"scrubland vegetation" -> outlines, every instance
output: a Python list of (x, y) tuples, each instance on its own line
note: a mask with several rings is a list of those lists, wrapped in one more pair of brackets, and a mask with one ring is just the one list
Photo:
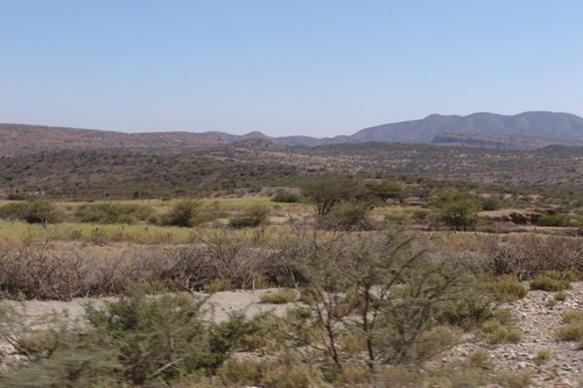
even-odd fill
[[(0, 202), (0, 291), (6, 300), (0, 310), (0, 338), (4, 364), (0, 385), (9, 387), (146, 386), (214, 387), (259, 385), (269, 387), (376, 386), (421, 386), (454, 387), (496, 385), (507, 387), (528, 387), (533, 377), (529, 371), (509, 371), (490, 357), (489, 351), (500, 345), (519, 345), (525, 334), (508, 306), (527, 298), (532, 291), (548, 294), (548, 308), (569, 300), (569, 292), (583, 272), (583, 247), (580, 228), (581, 204), (571, 200), (558, 204), (553, 199), (522, 193), (510, 194), (494, 187), (458, 186), (408, 178), (322, 175), (299, 180), (296, 185), (263, 189), (255, 194), (151, 200), (70, 201), (27, 197)], [(209, 298), (229, 290), (245, 290), (250, 293), (269, 288), (257, 298), (259, 305), (283, 307), (278, 313), (247, 314), (243, 305), (223, 320), (211, 319)], [(72, 300), (79, 297), (108, 298), (102, 303), (86, 305), (78, 321), (59, 314), (32, 317), (18, 305), (29, 300)], [(580, 311), (567, 311), (555, 337), (566, 343), (583, 341)], [(531, 359), (541, 367), (553, 362), (554, 352), (541, 348)], [(478, 347), (460, 357), (455, 349), (468, 345)]]

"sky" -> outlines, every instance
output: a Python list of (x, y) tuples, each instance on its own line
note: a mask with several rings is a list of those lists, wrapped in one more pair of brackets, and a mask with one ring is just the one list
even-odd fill
[(90, 1), (68, 0), (0, 0), (0, 122), (41, 124), (138, 132), (182, 130), (195, 131), (219, 130), (237, 134), (258, 130), (273, 136), (298, 135), (327, 136), (352, 133), (368, 126), (423, 117), (433, 113), (462, 114), (483, 111), (510, 114), (531, 110), (553, 110), (583, 115), (583, 1), (575, 0), (351, 0), (166, 0), (108, 0)]

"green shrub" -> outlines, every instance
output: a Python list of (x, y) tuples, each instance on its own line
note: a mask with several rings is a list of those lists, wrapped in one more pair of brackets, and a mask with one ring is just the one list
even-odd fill
[(536, 221), (539, 226), (554, 227), (565, 227), (570, 226), (570, 217), (565, 214), (558, 214), (556, 215), (545, 215), (541, 217)]
[(295, 302), (298, 298), (298, 293), (295, 289), (287, 288), (286, 289), (282, 289), (270, 292), (263, 294), (260, 299), (261, 303), (272, 304), (284, 304), (291, 303)]
[(347, 202), (336, 207), (330, 212), (327, 215), (320, 217), (319, 222), (321, 226), (331, 229), (352, 230), (362, 230), (369, 229), (370, 225), (369, 215), (370, 209), (370, 205), (365, 203), (357, 202)]
[(482, 326), (482, 331), (487, 334), (489, 344), (517, 343), (521, 340), (522, 336), (522, 332), (517, 328), (506, 325), (499, 321), (500, 320), (492, 319), (485, 322)]
[(14, 203), (5, 205), (0, 208), (0, 218), (10, 219), (11, 220), (21, 220), (31, 224), (47, 224), (61, 222), (64, 216), (52, 203), (44, 200), (35, 200), (25, 203)]
[(321, 374), (318, 370), (317, 371), (304, 364), (298, 363), (297, 364), (289, 365), (285, 364), (273, 365), (265, 372), (261, 382), (271, 388), (310, 388), (325, 385)]
[(25, 221), (31, 224), (53, 224), (62, 221), (63, 217), (63, 213), (56, 208), (52, 203), (44, 200), (34, 200), (29, 202), (11, 203), (0, 207), (0, 218), (15, 220)]
[(200, 222), (199, 215), (199, 211), (201, 206), (200, 202), (192, 200), (183, 200), (173, 205), (169, 213), (163, 217), (162, 223), (166, 225), (185, 227), (192, 227)]
[(41, 224), (56, 223), (61, 221), (63, 217), (62, 213), (52, 204), (50, 202), (42, 200), (36, 200), (27, 204), (27, 209), (24, 218), (25, 221), (32, 224)]
[(558, 329), (556, 333), (556, 337), (560, 340), (565, 341), (583, 341), (583, 310), (568, 310), (563, 313), (563, 325)]
[(374, 198), (383, 203), (390, 199), (400, 202), (404, 201), (405, 195), (405, 191), (402, 186), (395, 182), (387, 181), (382, 181), (378, 182), (373, 182), (367, 183), (365, 187), (368, 192), (367, 194)]
[(346, 201), (351, 200), (359, 196), (362, 192), (362, 186), (361, 182), (355, 179), (351, 178), (336, 176), (320, 176), (309, 181), (304, 184), (303, 191), (304, 195), (314, 203), (316, 208), (316, 214), (319, 216), (324, 216), (331, 212), (337, 205)]
[(432, 201), (431, 206), (439, 209), (439, 221), (451, 229), (464, 231), (473, 230), (478, 221), (478, 213), (482, 208), (482, 203), (479, 199), (467, 193), (459, 192), (444, 192), (436, 200)]
[(539, 349), (536, 353), (534, 357), (534, 361), (536, 365), (542, 365), (546, 363), (551, 360), (552, 356), (552, 352), (550, 349), (546, 348), (544, 349)]
[(526, 388), (531, 386), (531, 377), (529, 373), (525, 372), (505, 372), (501, 373), (497, 373), (495, 380), (498, 383), (507, 388)]
[(500, 198), (490, 196), (484, 200), (483, 201), (482, 206), (482, 210), (487, 211), (494, 211), (500, 209), (502, 205), (500, 200), (498, 199)]
[(225, 279), (216, 279), (209, 282), (203, 286), (204, 291), (208, 293), (215, 293), (219, 292), (228, 291), (230, 288), (230, 284), (229, 280)]
[(288, 190), (278, 189), (271, 199), (273, 202), (280, 203), (295, 203), (299, 202), (300, 198), (299, 195), (291, 191)]
[(495, 368), (495, 364), (488, 352), (482, 350), (478, 350), (471, 354), (469, 358), (469, 363), (472, 367), (476, 367), (481, 369), (490, 370)]
[(485, 289), (492, 294), (497, 301), (502, 302), (510, 302), (515, 300), (524, 298), (528, 292), (528, 291), (515, 276), (509, 275), (503, 275), (483, 284)]
[(257, 227), (266, 223), (271, 210), (265, 206), (257, 205), (240, 215), (233, 218), (229, 220), (229, 225), (235, 229), (250, 228)]
[(570, 283), (572, 280), (572, 276), (567, 273), (556, 271), (548, 271), (538, 275), (529, 283), (531, 289), (536, 290), (540, 290), (550, 292), (558, 292), (570, 289), (571, 286)]
[(262, 374), (262, 363), (254, 360), (240, 360), (232, 359), (226, 361), (217, 371), (217, 376), (225, 386), (232, 387), (245, 385), (246, 386), (253, 386), (259, 384)]
[(76, 217), (80, 222), (89, 223), (114, 224), (121, 223), (128, 224), (132, 224), (138, 221), (146, 221), (151, 217), (153, 212), (150, 207), (132, 204), (100, 203), (81, 205), (76, 212)]
[(25, 367), (14, 370), (0, 382), (2, 386), (19, 387), (23, 386), (38, 387), (119, 386), (171, 386), (182, 377), (215, 372), (237, 347), (243, 336), (254, 332), (255, 328), (240, 316), (233, 316), (219, 324), (203, 322), (202, 302), (189, 294), (166, 294), (148, 298), (143, 292), (133, 291), (128, 295), (99, 307), (86, 306), (86, 318), (87, 325), (82, 332), (69, 338), (63, 337), (61, 346), (43, 358), (29, 362)]

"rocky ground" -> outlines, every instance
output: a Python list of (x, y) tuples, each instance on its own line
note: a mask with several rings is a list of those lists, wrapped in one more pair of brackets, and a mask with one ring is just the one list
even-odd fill
[[(517, 325), (524, 333), (519, 343), (494, 345), (480, 344), (468, 344), (460, 346), (453, 351), (457, 357), (467, 357), (478, 349), (488, 352), (499, 369), (517, 372), (525, 372), (531, 375), (534, 387), (555, 387), (559, 388), (576, 387), (583, 387), (583, 350), (578, 349), (577, 343), (556, 341), (555, 332), (562, 324), (562, 315), (565, 310), (572, 309), (583, 309), (583, 283), (574, 283), (565, 301), (553, 303), (553, 293), (541, 291), (530, 291), (525, 298), (512, 303), (507, 306), (513, 313), (517, 320)], [(550, 360), (538, 366), (535, 360), (535, 355), (542, 350), (548, 350), (552, 353)]]
[[(573, 284), (565, 300), (552, 303), (553, 293), (531, 290), (525, 298), (512, 303), (507, 306), (512, 311), (523, 334), (519, 343), (494, 345), (476, 343), (460, 345), (443, 359), (466, 358), (478, 349), (489, 353), (497, 368), (502, 370), (526, 372), (531, 375), (534, 387), (583, 387), (583, 350), (579, 350), (576, 343), (560, 342), (555, 339), (555, 332), (561, 326), (563, 311), (570, 309), (583, 309), (583, 282)], [(239, 311), (251, 316), (263, 311), (272, 311), (278, 314), (283, 314), (290, 305), (273, 305), (260, 303), (261, 295), (273, 290), (258, 290), (254, 292), (242, 291), (219, 292), (213, 295), (206, 301), (208, 318), (218, 322), (226, 319), (229, 313)], [(21, 303), (12, 302), (32, 317), (54, 312), (66, 312), (71, 319), (79, 318), (83, 312), (83, 306), (87, 303), (103, 303), (104, 299), (76, 299), (69, 302), (41, 301), (29, 301)], [(549, 350), (551, 354), (550, 360), (540, 365), (535, 362), (535, 355), (541, 350)]]

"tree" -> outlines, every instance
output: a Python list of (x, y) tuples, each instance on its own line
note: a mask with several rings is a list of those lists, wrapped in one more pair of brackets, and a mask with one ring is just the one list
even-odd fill
[(321, 176), (306, 183), (303, 188), (304, 195), (310, 199), (316, 205), (316, 212), (318, 216), (326, 216), (335, 206), (344, 201), (354, 198), (360, 194), (362, 190), (362, 186), (360, 182), (354, 178), (350, 178), (334, 176)]
[(452, 229), (464, 231), (472, 230), (478, 222), (478, 213), (483, 207), (481, 200), (467, 193), (453, 191), (442, 193), (431, 205), (439, 210), (439, 221)]
[(389, 199), (395, 200), (399, 202), (402, 202), (405, 196), (405, 192), (403, 188), (398, 184), (394, 182), (385, 180), (378, 182), (371, 182), (366, 184), (366, 188), (372, 197), (377, 199), (384, 203)]

